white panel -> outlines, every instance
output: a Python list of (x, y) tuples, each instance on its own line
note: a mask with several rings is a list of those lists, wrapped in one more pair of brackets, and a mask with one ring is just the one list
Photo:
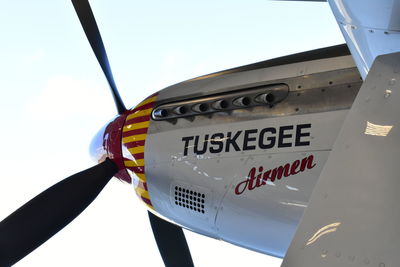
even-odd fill
[(400, 54), (396, 53), (377, 58), (348, 115), (311, 198), (310, 203), (282, 265), (283, 267), (356, 266), (369, 266), (386, 267), (399, 266), (400, 258), (400, 235), (399, 228), (400, 222), (399, 195), (400, 181), (399, 177), (400, 125), (399, 121), (400, 107)]

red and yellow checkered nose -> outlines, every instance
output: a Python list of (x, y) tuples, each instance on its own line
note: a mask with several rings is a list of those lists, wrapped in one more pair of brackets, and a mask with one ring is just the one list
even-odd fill
[(150, 124), (151, 115), (157, 96), (156, 94), (149, 97), (143, 101), (128, 113), (122, 132), (122, 147), (124, 160), (124, 164), (129, 174), (132, 178), (132, 182), (139, 197), (149, 208), (153, 209), (149, 194), (147, 187), (145, 169), (145, 159), (144, 155), (145, 149), (145, 145), (148, 128)]

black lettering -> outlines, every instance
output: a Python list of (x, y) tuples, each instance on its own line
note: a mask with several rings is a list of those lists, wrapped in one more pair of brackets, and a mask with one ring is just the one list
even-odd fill
[(190, 137), (182, 137), (182, 141), (185, 142), (184, 147), (184, 156), (186, 156), (188, 152), (189, 142), (191, 139), (192, 141), (194, 137), (192, 136), (188, 136)]
[(234, 147), (235, 151), (240, 151), (240, 149), (236, 142), (236, 140), (241, 133), (243, 131), (240, 131), (236, 132), (233, 138), (231, 138), (232, 132), (228, 132), (227, 135), (226, 145), (225, 152), (229, 152), (230, 146), (231, 144)]
[(309, 137), (310, 135), (310, 131), (306, 132), (302, 132), (303, 129), (311, 128), (311, 124), (299, 124), (298, 126), (297, 124), (296, 131), (295, 146), (306, 146), (310, 145), (310, 142), (308, 141), (301, 141), (301, 138), (304, 137)]
[(208, 139), (209, 135), (207, 134), (206, 133), (205, 138), (203, 142), (203, 147), (200, 151), (199, 146), (199, 138), (200, 138), (199, 136), (195, 136), (194, 147), (194, 153), (198, 155), (201, 155), (205, 153), (207, 149), (208, 141)]
[(256, 141), (256, 137), (249, 137), (250, 134), (254, 134), (257, 133), (258, 130), (256, 129), (252, 129), (248, 130), (245, 130), (244, 135), (243, 148), (244, 152), (246, 150), (255, 150), (256, 146), (254, 145), (250, 145), (247, 143), (251, 142)]
[[(217, 139), (223, 139), (224, 135), (223, 133), (216, 133), (211, 136), (210, 143), (210, 153), (218, 153), (222, 152), (223, 148), (223, 141)], [(212, 147), (211, 145), (215, 145), (218, 147)]]
[(291, 138), (292, 136), (292, 134), (285, 134), (284, 132), (288, 130), (292, 130), (293, 128), (293, 126), (291, 125), (287, 126), (281, 126), (279, 130), (278, 147), (291, 147), (292, 145), (292, 143), (284, 143), (284, 139)]
[(265, 128), (261, 130), (259, 137), (259, 147), (262, 149), (269, 149), (273, 147), (274, 147), (276, 141), (276, 137), (274, 136), (270, 136), (265, 139), (269, 141), (268, 145), (264, 143), (264, 137), (267, 132), (271, 133), (272, 134), (276, 134), (276, 129), (271, 127), (267, 128)]

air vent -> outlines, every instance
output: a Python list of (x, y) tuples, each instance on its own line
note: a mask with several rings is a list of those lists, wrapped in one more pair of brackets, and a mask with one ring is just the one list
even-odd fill
[(175, 205), (179, 206), (183, 208), (187, 209), (200, 213), (204, 214), (206, 210), (205, 209), (205, 201), (206, 195), (203, 193), (185, 188), (180, 186), (175, 186)]

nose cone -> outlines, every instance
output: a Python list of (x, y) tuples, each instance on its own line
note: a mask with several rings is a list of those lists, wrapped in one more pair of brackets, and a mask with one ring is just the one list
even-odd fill
[(115, 176), (121, 180), (131, 183), (131, 179), (125, 169), (121, 149), (122, 130), (126, 117), (126, 113), (118, 116), (99, 130), (92, 140), (89, 151), (91, 156), (93, 160), (99, 163), (105, 161), (106, 157), (110, 159), (117, 165), (119, 171)]
[(109, 124), (106, 124), (99, 130), (93, 138), (91, 142), (89, 150), (90, 154), (90, 155), (95, 162), (99, 163), (104, 161), (107, 157), (106, 140), (107, 138), (106, 133), (106, 129), (108, 125)]

